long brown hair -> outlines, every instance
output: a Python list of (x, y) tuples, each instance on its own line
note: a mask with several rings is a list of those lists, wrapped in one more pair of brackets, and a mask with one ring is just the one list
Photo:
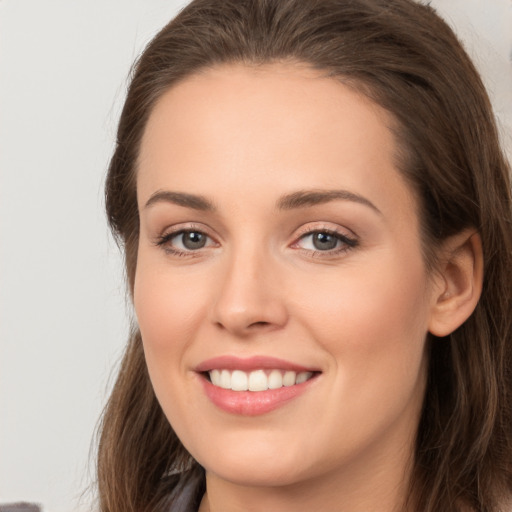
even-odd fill
[[(106, 184), (107, 213), (112, 230), (124, 248), (127, 274), (131, 292), (136, 268), (139, 221), (136, 198), (136, 167), (141, 137), (153, 107), (162, 94), (180, 80), (207, 67), (229, 62), (262, 63), (289, 60), (305, 63), (361, 91), (392, 114), (399, 147), (397, 165), (419, 198), (425, 264), (435, 266), (436, 247), (446, 238), (470, 226), (480, 231), (485, 261), (485, 280), (481, 299), (470, 319), (443, 341), (430, 336), (428, 341), (430, 353), (428, 383), (418, 434), (409, 496), (414, 510), (436, 512), (462, 510), (462, 506), (475, 511), (500, 511), (500, 500), (512, 493), (512, 341), (511, 336), (512, 222), (509, 168), (500, 147), (491, 107), (479, 75), (450, 28), (429, 7), (410, 0), (194, 0), (151, 41), (136, 64), (119, 125), (115, 152), (111, 161)], [(196, 501), (204, 491), (204, 472), (185, 450), (163, 414), (151, 388), (138, 329), (133, 329), (112, 395), (102, 418), (98, 463), (100, 505), (103, 512), (156, 512), (181, 509), (184, 489), (194, 487)]]

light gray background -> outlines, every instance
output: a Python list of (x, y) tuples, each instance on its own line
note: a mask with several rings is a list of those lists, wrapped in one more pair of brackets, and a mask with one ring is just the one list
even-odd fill
[[(102, 187), (130, 65), (147, 41), (187, 2), (177, 0), (0, 0), (0, 441), (0, 503), (22, 499), (43, 503), (46, 512), (81, 512), (91, 509), (91, 495), (80, 496), (93, 479), (94, 465), (89, 462), (92, 435), (112, 379), (112, 367), (118, 361), (127, 332), (129, 309), (125, 304), (123, 276), (119, 254), (108, 233), (104, 217)], [(510, 152), (512, 147), (512, 0), (435, 0), (431, 3), (456, 27), (485, 78)]]

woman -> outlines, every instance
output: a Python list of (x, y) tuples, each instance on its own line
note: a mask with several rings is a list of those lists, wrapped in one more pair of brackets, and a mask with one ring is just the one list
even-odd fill
[(195, 0), (153, 39), (136, 65), (119, 126), (117, 144), (105, 186), (110, 224), (125, 249), (127, 276), (137, 319), (102, 425), (98, 467), (101, 510), (108, 511), (375, 511), (504, 511), (511, 492), (511, 392), (510, 296), (512, 244), (509, 170), (499, 144), (489, 102), (478, 75), (450, 29), (429, 8), (407, 0), (271, 0), (231, 1)]

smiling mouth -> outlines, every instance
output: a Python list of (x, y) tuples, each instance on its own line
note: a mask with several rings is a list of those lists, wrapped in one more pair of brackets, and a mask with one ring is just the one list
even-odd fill
[(317, 367), (309, 367), (292, 361), (264, 355), (258, 355), (243, 358), (230, 355), (223, 355), (203, 361), (193, 369), (199, 377), (204, 393), (216, 407), (230, 414), (248, 416), (254, 416), (266, 414), (293, 401), (315, 387), (314, 383), (323, 372)]
[(258, 392), (279, 389), (283, 387), (290, 387), (304, 383), (314, 377), (319, 372), (305, 371), (298, 372), (289, 370), (288, 371), (277, 369), (260, 369), (248, 372), (240, 370), (214, 369), (202, 374), (215, 386), (226, 390), (239, 391), (247, 391)]

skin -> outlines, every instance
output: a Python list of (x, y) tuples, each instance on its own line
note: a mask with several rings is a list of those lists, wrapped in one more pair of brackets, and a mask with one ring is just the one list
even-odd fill
[[(284, 63), (255, 67), (236, 65), (217, 67), (185, 79), (162, 96), (151, 115), (142, 141), (137, 181), (141, 225), (134, 293), (134, 303), (152, 384), (165, 413), (181, 441), (207, 471), (207, 493), (200, 509), (215, 512), (250, 511), (392, 511), (400, 508), (405, 493), (426, 380), (425, 340), (429, 329), (441, 334), (453, 328), (446, 304), (470, 281), (457, 265), (449, 267), (453, 280), (428, 275), (422, 256), (416, 198), (395, 167), (395, 143), (388, 114), (356, 92), (301, 65)], [(207, 399), (195, 367), (206, 359), (223, 355), (276, 357), (322, 371), (305, 393), (269, 413), (248, 417), (224, 412)], [(364, 200), (348, 197), (285, 209), (276, 206), (284, 196), (306, 190), (345, 190)], [(164, 191), (200, 195), (215, 206), (214, 212), (181, 205), (155, 194)], [(335, 251), (315, 250), (311, 232), (333, 231), (356, 242), (354, 246), (338, 241)], [(180, 236), (161, 238), (184, 229), (201, 232), (208, 236), (205, 247), (187, 251)], [(458, 253), (471, 274), (475, 243), (466, 237), (457, 245), (470, 248)]]

